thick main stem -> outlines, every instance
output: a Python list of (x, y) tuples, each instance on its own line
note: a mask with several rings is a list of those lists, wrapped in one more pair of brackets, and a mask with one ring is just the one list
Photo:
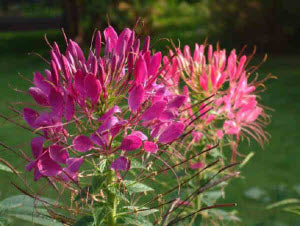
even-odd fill
[[(117, 226), (116, 219), (117, 204), (118, 204), (116, 195), (110, 191), (108, 189), (107, 191), (107, 202), (110, 208), (109, 213), (107, 220), (108, 225), (113, 226)], [(110, 170), (108, 174), (108, 178), (107, 179), (108, 185), (112, 183), (113, 182), (114, 174), (112, 170)]]

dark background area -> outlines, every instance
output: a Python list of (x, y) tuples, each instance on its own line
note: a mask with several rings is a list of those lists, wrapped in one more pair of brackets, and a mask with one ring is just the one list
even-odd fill
[[(264, 53), (270, 57), (258, 72), (262, 77), (270, 72), (278, 78), (266, 82), (267, 90), (262, 95), (262, 103), (276, 110), (268, 113), (272, 115), (272, 122), (266, 129), (271, 135), (270, 143), (262, 150), (254, 141), (241, 145), (240, 152), (246, 154), (252, 151), (256, 154), (242, 170), (242, 178), (233, 180), (226, 189), (226, 197), (218, 202), (238, 202), (237, 210), (243, 222), (237, 225), (276, 226), (300, 225), (299, 215), (285, 212), (280, 209), (266, 210), (267, 205), (288, 198), (300, 198), (299, 162), (300, 156), (300, 142), (299, 138), (300, 118), (300, 48), (299, 44), (300, 20), (300, 1), (282, 0), (143, 0), (0, 0), (0, 112), (21, 122), (22, 120), (8, 110), (8, 103), (31, 100), (28, 96), (15, 92), (12, 88), (27, 90), (31, 84), (17, 75), (21, 73), (25, 78), (32, 79), (33, 72), (42, 71), (48, 67), (39, 57), (27, 53), (36, 52), (47, 58), (49, 57), (49, 48), (44, 40), (44, 33), (50, 42), (57, 41), (63, 50), (64, 40), (60, 29), (64, 27), (68, 36), (88, 48), (94, 28), (99, 28), (103, 31), (109, 22), (119, 31), (126, 27), (133, 27), (139, 17), (143, 20), (137, 31), (139, 36), (151, 35), (153, 49), (166, 53), (169, 42), (160, 38), (171, 38), (176, 43), (180, 40), (181, 46), (188, 44), (193, 47), (195, 42), (203, 43), (207, 37), (209, 43), (216, 45), (217, 41), (228, 53), (233, 47), (239, 52), (245, 44), (249, 47), (245, 50), (251, 53), (255, 45), (258, 52), (252, 63), (261, 62)], [(22, 149), (27, 153), (31, 153), (29, 145), (31, 134), (1, 119), (0, 124), (0, 140), (17, 150)], [(20, 193), (10, 185), (11, 180), (18, 183), (17, 178), (10, 174), (0, 171), (0, 200)], [(0, 147), (0, 156), (8, 160), (24, 173), (24, 161)], [(47, 184), (33, 183), (31, 172), (22, 174), (33, 188), (41, 188)], [(50, 197), (56, 194), (48, 189), (43, 192)], [(22, 221), (14, 225), (25, 225)]]

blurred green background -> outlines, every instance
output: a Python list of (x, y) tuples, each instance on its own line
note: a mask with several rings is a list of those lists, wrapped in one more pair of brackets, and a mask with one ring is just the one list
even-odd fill
[[(226, 199), (219, 202), (238, 202), (237, 210), (242, 220), (241, 225), (273, 225), (277, 226), (292, 225), (300, 225), (299, 216), (284, 212), (278, 209), (266, 210), (268, 204), (287, 198), (300, 198), (300, 152), (299, 148), (300, 108), (300, 21), (298, 17), (300, 10), (300, 1), (274, 0), (133, 0), (60, 0), (0, 0), (0, 113), (20, 122), (18, 117), (8, 109), (10, 103), (29, 101), (27, 94), (15, 92), (14, 87), (25, 91), (31, 84), (17, 74), (19, 73), (31, 80), (33, 72), (42, 70), (48, 66), (38, 57), (27, 53), (36, 52), (47, 58), (49, 49), (43, 38), (46, 33), (50, 42), (56, 41), (63, 46), (64, 40), (59, 28), (64, 27), (69, 36), (87, 47), (94, 28), (104, 29), (108, 22), (119, 30), (125, 27), (133, 27), (138, 17), (142, 18), (143, 28), (139, 27), (138, 31), (140, 36), (151, 35), (153, 48), (165, 52), (170, 43), (160, 38), (172, 38), (176, 44), (180, 38), (181, 46), (188, 44), (193, 46), (195, 42), (202, 43), (207, 38), (210, 43), (215, 44), (219, 42), (221, 47), (229, 50), (234, 47), (239, 51), (247, 43), (249, 52), (257, 45), (257, 53), (254, 63), (258, 63), (266, 52), (269, 56), (268, 61), (258, 70), (261, 75), (271, 73), (279, 78), (267, 82), (267, 91), (262, 94), (262, 103), (276, 110), (270, 112), (273, 121), (266, 129), (273, 136), (263, 151), (255, 142), (241, 145), (240, 150), (244, 154), (254, 151), (255, 155), (243, 170), (242, 178), (232, 181), (226, 190)], [(0, 118), (0, 140), (16, 150), (23, 150), (30, 154), (29, 145), (31, 134)], [(11, 180), (21, 186), (16, 177), (11, 174), (0, 171), (0, 200), (19, 192), (11, 185)], [(24, 168), (24, 161), (8, 151), (0, 147), (0, 157), (8, 160), (22, 172)], [(31, 173), (22, 174), (30, 187), (39, 188), (44, 195), (55, 197), (55, 193), (49, 189), (45, 181), (43, 185), (33, 183)], [(15, 225), (24, 225), (21, 221)]]

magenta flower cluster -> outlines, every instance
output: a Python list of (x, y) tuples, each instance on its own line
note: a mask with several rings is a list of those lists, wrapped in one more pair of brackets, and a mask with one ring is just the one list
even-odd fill
[[(55, 42), (52, 46), (50, 68), (42, 75), (39, 71), (34, 74), (33, 82), (34, 86), (29, 88), (29, 93), (37, 104), (36, 109), (24, 108), (23, 115), (27, 123), (38, 132), (39, 136), (32, 139), (31, 144), (33, 159), (27, 166), (27, 170), (34, 170), (34, 179), (38, 180), (42, 177), (54, 177), (59, 180), (68, 181), (76, 181), (82, 163), (91, 155), (103, 155), (112, 160), (110, 167), (116, 171), (126, 171), (130, 169), (130, 161), (135, 156), (137, 151), (154, 154), (165, 145), (171, 143), (180, 138), (184, 131), (186, 126), (180, 115), (179, 108), (187, 103), (188, 96), (173, 93), (160, 77), (165, 68), (161, 67), (162, 54), (158, 52), (152, 55), (149, 49), (150, 37), (145, 38), (144, 46), (140, 49), (140, 40), (135, 37), (135, 32), (127, 28), (118, 35), (111, 26), (104, 30), (104, 40), (99, 30), (95, 35), (94, 48), (89, 51), (87, 60), (82, 50), (75, 41), (69, 40), (64, 54)], [(102, 47), (105, 40), (105, 48)]]

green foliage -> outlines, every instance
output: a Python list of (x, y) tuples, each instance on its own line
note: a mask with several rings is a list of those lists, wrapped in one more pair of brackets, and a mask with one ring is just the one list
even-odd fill
[(12, 170), (8, 167), (5, 165), (1, 163), (0, 164), (0, 171), (3, 171), (12, 173)]
[(46, 208), (48, 206), (56, 202), (52, 200), (47, 198), (41, 198), (38, 200), (32, 198), (28, 196), (22, 195), (16, 195), (18, 196), (13, 196), (5, 199), (0, 202), (0, 214), (1, 218), (0, 222), (8, 222), (9, 217), (17, 218), (22, 220), (31, 222), (35, 224), (59, 226), (64, 224), (57, 221), (50, 217)]
[[(300, 215), (300, 199), (286, 199), (281, 201), (280, 201), (267, 206), (266, 208), (269, 210), (272, 209), (280, 207), (283, 210), (287, 212), (294, 213), (292, 214)], [(299, 205), (296, 205), (297, 204)]]
[(124, 183), (130, 194), (144, 192), (152, 191), (154, 190), (150, 187), (144, 184), (137, 182), (129, 180), (124, 180)]

